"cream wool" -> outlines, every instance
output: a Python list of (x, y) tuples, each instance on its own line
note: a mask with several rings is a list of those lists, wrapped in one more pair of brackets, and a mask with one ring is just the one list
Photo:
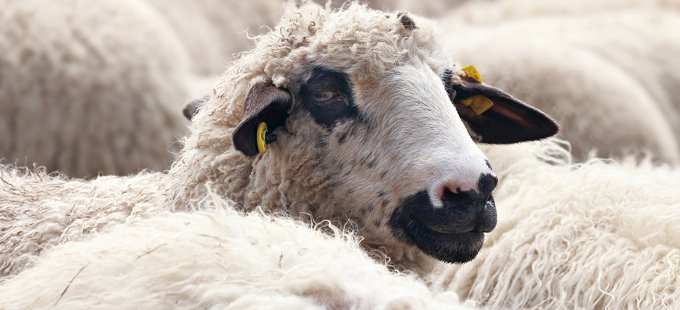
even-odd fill
[(569, 154), (555, 145), (545, 144), (536, 153), (549, 163), (521, 154), (528, 154), (523, 147), (487, 149), (487, 153), (501, 179), (495, 194), (498, 202), (500, 223), (488, 236), (488, 240), (477, 259), (469, 264), (441, 266), (430, 275), (435, 290), (452, 290), (464, 299), (469, 298), (486, 307), (506, 309), (676, 309), (680, 300), (680, 243), (676, 237), (680, 232), (680, 193), (676, 190), (680, 180), (680, 170), (665, 166), (655, 167), (648, 162), (636, 164), (632, 161), (621, 163), (596, 159), (580, 165), (572, 165)]
[(149, 6), (130, 0), (106, 0), (93, 2), (86, 0), (49, 1), (44, 0), (3, 0), (0, 12), (0, 157), (11, 163), (30, 167), (34, 163), (51, 171), (57, 170), (72, 177), (94, 177), (100, 174), (131, 174), (144, 169), (165, 170), (173, 160), (170, 143), (186, 131), (187, 122), (180, 115), (181, 106), (191, 98), (186, 80), (190, 72), (185, 50), (163, 19)]
[(109, 227), (125, 222), (130, 218), (151, 216), (161, 210), (163, 179), (166, 175), (142, 173), (131, 177), (100, 177), (92, 181), (72, 180), (57, 176), (48, 176), (42, 171), (30, 172), (20, 172), (10, 167), (0, 166), (0, 244), (0, 278), (16, 274), (33, 265), (34, 260), (45, 250), (57, 244), (79, 239), (82, 235), (104, 231)]
[(227, 206), (214, 213), (192, 213), (164, 214), (148, 220), (138, 220), (119, 226), (110, 233), (97, 235), (82, 242), (67, 243), (54, 248), (31, 269), (0, 284), (0, 308), (5, 309), (176, 309), (391, 309), (472, 309), (462, 305), (454, 293), (433, 293), (413, 275), (393, 274), (383, 264), (377, 263), (360, 248), (356, 239), (335, 229), (336, 237), (332, 237), (286, 218), (263, 216), (256, 211), (245, 217)]
[(195, 74), (212, 76), (221, 74), (229, 63), (234, 60), (234, 55), (242, 51), (249, 50), (254, 46), (250, 37), (267, 32), (269, 28), (274, 26), (284, 11), (285, 1), (279, 0), (259, 0), (255, 1), (219, 0), (140, 0), (152, 6), (164, 17), (183, 43), (190, 55), (192, 64), (192, 70)]

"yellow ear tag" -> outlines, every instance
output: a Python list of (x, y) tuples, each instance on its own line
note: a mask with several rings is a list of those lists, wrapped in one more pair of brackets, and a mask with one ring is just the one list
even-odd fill
[(481, 115), (495, 104), (487, 97), (482, 95), (479, 95), (460, 100), (460, 103), (471, 108), (477, 115)]
[(267, 152), (267, 145), (265, 141), (265, 137), (268, 131), (267, 126), (265, 122), (261, 122), (258, 126), (257, 131), (257, 144), (259, 152), (259, 153), (263, 154)]
[(469, 65), (469, 66), (464, 67), (461, 69), (466, 75), (466, 77), (470, 78), (480, 83), (483, 83), (481, 75), (473, 65)]

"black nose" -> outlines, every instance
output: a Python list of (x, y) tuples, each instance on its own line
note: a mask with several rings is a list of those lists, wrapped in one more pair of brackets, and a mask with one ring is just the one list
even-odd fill
[[(486, 200), (491, 196), (491, 194), (496, 187), (498, 182), (498, 180), (496, 176), (489, 174), (484, 174), (479, 178), (477, 186), (479, 199)], [(470, 195), (474, 195), (476, 193), (470, 193)]]
[(482, 232), (489, 232), (495, 228), (497, 220), (495, 204), (492, 196), (492, 192), (495, 188), (497, 184), (497, 178), (490, 174), (483, 174), (478, 181), (477, 190), (471, 190), (454, 193), (446, 188), (441, 199), (443, 207), (434, 207), (429, 201), (412, 206), (411, 213), (416, 220), (435, 232), (447, 234), (459, 234), (473, 231)]

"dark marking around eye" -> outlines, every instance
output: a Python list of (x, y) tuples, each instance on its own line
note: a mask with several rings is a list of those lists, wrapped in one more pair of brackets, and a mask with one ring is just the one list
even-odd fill
[(332, 127), (338, 122), (344, 119), (348, 119), (359, 114), (354, 104), (354, 101), (351, 82), (346, 74), (337, 71), (321, 68), (315, 68), (312, 72), (310, 80), (303, 84), (300, 91), (299, 98), (301, 98), (302, 105), (312, 116), (316, 122), (328, 128)]

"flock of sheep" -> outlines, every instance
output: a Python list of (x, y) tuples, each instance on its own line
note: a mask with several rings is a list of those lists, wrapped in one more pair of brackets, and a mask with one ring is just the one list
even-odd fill
[[(0, 4), (0, 128), (0, 174), (0, 309), (70, 308), (217, 309), (674, 309), (680, 306), (680, 196), (680, 35), (680, 0), (579, 1), (501, 0), (482, 3), (444, 0), (313, 4), (285, 4), (277, 0), (237, 1), (211, 0), (3, 0)], [(187, 117), (181, 115), (184, 104), (202, 98)]]

